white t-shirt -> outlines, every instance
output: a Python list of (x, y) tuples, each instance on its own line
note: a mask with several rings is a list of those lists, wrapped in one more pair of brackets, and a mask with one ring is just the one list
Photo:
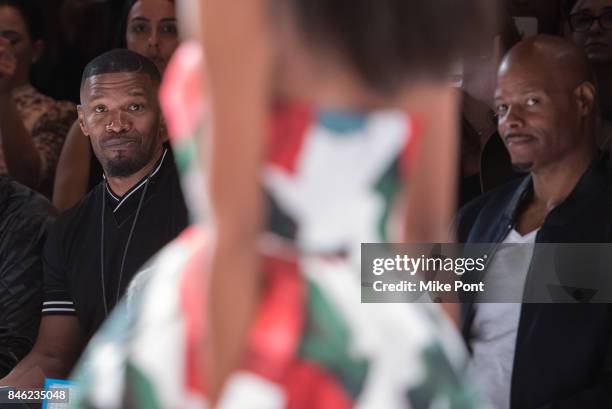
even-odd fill
[[(508, 409), (510, 405), (510, 395), (511, 381), (517, 333), (521, 309), (521, 303), (482, 303), (476, 305), (476, 311), (471, 330), (473, 355), (470, 365), (482, 389), (495, 409)], [(522, 237), (514, 228), (501, 244), (517, 243), (527, 245), (515, 246), (501, 246), (495, 254), (486, 273), (486, 286), (493, 291), (511, 291), (516, 294), (522, 294), (525, 281), (533, 253), (533, 245), (538, 230), (533, 231)], [(499, 290), (491, 288), (496, 286)]]

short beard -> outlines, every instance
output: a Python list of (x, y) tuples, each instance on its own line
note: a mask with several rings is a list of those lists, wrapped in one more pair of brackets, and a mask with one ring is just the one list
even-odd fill
[(151, 159), (145, 155), (140, 155), (134, 158), (122, 157), (110, 159), (104, 165), (104, 169), (107, 176), (112, 177), (122, 178), (130, 176), (134, 174), (146, 166)]
[(534, 164), (533, 162), (527, 162), (525, 163), (512, 163), (512, 167), (514, 171), (515, 172), (522, 173), (526, 173), (530, 172), (533, 168)]

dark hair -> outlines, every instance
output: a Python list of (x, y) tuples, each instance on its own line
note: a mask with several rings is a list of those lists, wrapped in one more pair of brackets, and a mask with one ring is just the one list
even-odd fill
[[(129, 13), (134, 5), (138, 0), (127, 0), (125, 2), (120, 15), (120, 19), (115, 32), (115, 37), (113, 42), (114, 48), (127, 48), (126, 36), (127, 30)], [(176, 2), (173, 0), (167, 0), (173, 4)]]
[(491, 0), (274, 0), (272, 12), (287, 6), (301, 35), (306, 38), (310, 46), (335, 52), (344, 58), (367, 85), (379, 92), (387, 94), (396, 91), (398, 86), (410, 77), (425, 75), (447, 76), (450, 68), (468, 48), (486, 38), (492, 38), (496, 21)]
[(39, 1), (33, 0), (0, 0), (0, 7), (7, 6), (15, 8), (20, 14), (25, 23), (29, 35), (32, 41), (41, 40), (44, 36), (44, 32), (45, 22)]
[(161, 76), (155, 64), (145, 57), (135, 52), (125, 49), (114, 49), (100, 55), (87, 64), (82, 75), (81, 88), (87, 78), (97, 75), (113, 73), (138, 72), (148, 75), (155, 84), (161, 83)]

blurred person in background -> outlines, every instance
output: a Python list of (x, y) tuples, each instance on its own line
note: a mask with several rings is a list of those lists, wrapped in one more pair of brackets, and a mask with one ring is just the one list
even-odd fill
[(72, 103), (54, 100), (39, 93), (29, 82), (30, 67), (38, 60), (44, 47), (43, 36), (43, 20), (36, 3), (31, 0), (1, 0), (0, 5), (0, 175), (9, 175), (17, 181), (51, 197), (57, 163), (63, 143), (69, 128), (76, 118), (76, 108)]
[(566, 3), (567, 23), (568, 32), (567, 37), (584, 50), (595, 72), (598, 95), (597, 106), (599, 113), (598, 134), (598, 145), (606, 151), (610, 151), (612, 140), (612, 0), (568, 0)]
[(115, 42), (116, 48), (126, 48), (145, 56), (155, 63), (160, 73), (164, 73), (166, 66), (178, 44), (178, 36), (174, 0), (129, 0), (125, 4)]
[[(408, 304), (369, 305), (360, 303), (359, 242), (397, 240), (412, 242), (449, 241), (448, 226), (454, 207), (458, 144), (459, 98), (447, 81), (451, 65), (474, 40), (491, 37), (492, 1), (353, 1), (348, 9), (341, 1), (258, 1), (239, 3), (212, 0), (201, 2), (201, 19), (191, 7), (184, 14), (205, 46), (190, 44), (179, 48), (167, 71), (161, 99), (188, 188), (201, 191), (202, 185), (191, 185), (187, 159), (197, 162), (196, 148), (202, 151), (201, 162), (210, 163), (209, 190), (214, 230), (197, 226), (183, 234), (157, 256), (125, 300), (126, 309), (118, 310), (94, 339), (75, 377), (83, 391), (76, 404), (82, 407), (158, 406), (163, 407), (282, 407), (303, 408), (427, 408), (437, 404), (451, 408), (482, 407), (464, 374), (465, 352), (450, 322), (437, 309)], [(270, 206), (276, 206), (295, 223), (295, 232), (286, 236), (269, 223)], [(201, 133), (212, 124), (211, 140), (190, 141), (188, 136)], [(204, 58), (207, 62), (205, 95), (200, 90)], [(210, 118), (197, 109), (211, 103)], [(120, 360), (104, 359), (107, 350)], [(98, 382), (111, 375), (117, 382)], [(155, 308), (161, 298), (167, 301), (162, 308)]]
[[(140, 53), (153, 61), (162, 74), (169, 59), (178, 45), (178, 38), (174, 2), (173, 0), (131, 0), (125, 3), (123, 15), (120, 21), (118, 33), (115, 43), (118, 48), (125, 48)], [(69, 132), (59, 161), (53, 200), (54, 205), (61, 211), (66, 210), (74, 205), (102, 179), (102, 168), (93, 154), (90, 141), (83, 134), (76, 121)]]

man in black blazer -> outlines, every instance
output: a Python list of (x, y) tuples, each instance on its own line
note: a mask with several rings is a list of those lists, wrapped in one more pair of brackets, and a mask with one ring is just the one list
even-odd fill
[[(595, 89), (587, 60), (581, 50), (559, 38), (544, 36), (536, 36), (521, 42), (506, 55), (499, 69), (495, 103), (499, 132), (510, 154), (514, 166), (528, 175), (511, 182), (469, 203), (459, 213), (456, 226), (459, 241), (466, 243), (522, 243), (522, 245), (495, 246), (482, 278), (501, 279), (507, 289), (528, 290), (541, 269), (534, 254), (534, 243), (606, 243), (612, 241), (612, 193), (604, 159), (597, 152), (594, 134)], [(612, 407), (612, 304), (588, 304), (578, 297), (573, 304), (541, 304), (467, 303), (462, 306), (462, 331), (472, 355), (472, 365), (494, 407), (518, 409), (580, 409)]]

